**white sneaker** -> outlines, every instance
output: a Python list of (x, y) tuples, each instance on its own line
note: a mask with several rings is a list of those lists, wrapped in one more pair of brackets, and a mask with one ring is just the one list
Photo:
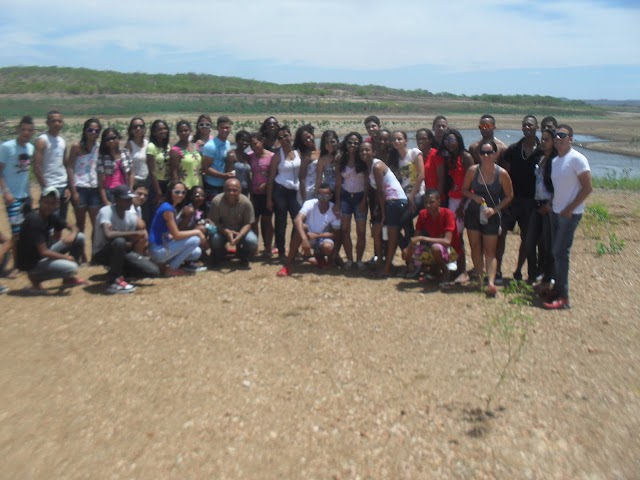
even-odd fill
[(133, 293), (136, 289), (136, 287), (126, 282), (123, 277), (119, 277), (115, 282), (107, 287), (106, 292), (108, 294), (124, 294)]
[(207, 267), (203, 265), (196, 262), (188, 262), (183, 265), (183, 270), (190, 272), (202, 272), (207, 270)]

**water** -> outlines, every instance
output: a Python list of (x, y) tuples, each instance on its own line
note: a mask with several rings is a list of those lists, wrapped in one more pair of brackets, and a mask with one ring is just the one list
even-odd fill
[[(632, 177), (640, 177), (640, 158), (625, 155), (602, 152), (587, 149), (579, 146), (581, 143), (598, 142), (606, 142), (606, 140), (593, 136), (576, 134), (574, 137), (573, 147), (587, 157), (590, 166), (594, 177), (606, 177), (610, 175), (615, 175), (619, 177), (628, 175)], [(522, 132), (518, 130), (496, 130), (495, 136), (506, 144), (510, 145), (517, 142), (522, 136)], [(477, 130), (460, 130), (466, 146), (482, 138)], [(411, 133), (407, 132), (409, 136), (409, 145), (416, 148), (415, 137), (415, 132)]]

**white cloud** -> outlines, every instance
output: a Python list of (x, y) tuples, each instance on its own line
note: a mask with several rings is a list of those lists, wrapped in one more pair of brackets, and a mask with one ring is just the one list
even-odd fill
[[(113, 45), (140, 56), (141, 70), (147, 55), (157, 62), (162, 54), (193, 56), (195, 71), (207, 71), (207, 65), (198, 65), (198, 58), (225, 56), (241, 61), (259, 60), (283, 65), (356, 70), (392, 69), (415, 65), (432, 64), (453, 71), (481, 71), (511, 68), (538, 68), (611, 64), (640, 65), (640, 32), (636, 27), (640, 10), (608, 7), (601, 2), (568, 0), (536, 4), (519, 0), (463, 0), (435, 3), (422, 0), (366, 1), (271, 0), (266, 2), (256, 0), (213, 2), (163, 0), (130, 2), (105, 2), (70, 0), (43, 5), (39, 1), (25, 0), (19, 3), (3, 6), (6, 24), (0, 30), (0, 41), (9, 46), (0, 55), (2, 64), (41, 63), (38, 50), (53, 48), (61, 52), (83, 51), (97, 45)], [(49, 64), (69, 63), (68, 56), (63, 59), (49, 58)]]

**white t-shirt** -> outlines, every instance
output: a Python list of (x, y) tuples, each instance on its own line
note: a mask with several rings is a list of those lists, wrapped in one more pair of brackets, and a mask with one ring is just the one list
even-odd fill
[(330, 202), (328, 210), (324, 213), (321, 212), (318, 205), (319, 201), (317, 198), (305, 201), (300, 211), (305, 217), (305, 224), (308, 226), (311, 233), (324, 233), (330, 231), (330, 228), (335, 229), (340, 229), (340, 219), (335, 214), (333, 210), (334, 203)]
[(149, 174), (146, 156), (146, 152), (148, 144), (148, 140), (144, 139), (142, 148), (133, 141), (128, 141), (126, 147), (130, 152), (134, 177), (137, 180), (146, 180)]
[(120, 218), (115, 211), (116, 205), (109, 205), (101, 208), (96, 219), (96, 226), (94, 233), (92, 252), (94, 254), (102, 249), (108, 242), (102, 226), (106, 224), (112, 225), (112, 230), (120, 232), (127, 232), (136, 230), (138, 218), (135, 213), (130, 210), (125, 211), (123, 218)]
[[(586, 157), (572, 148), (564, 157), (557, 156), (552, 161), (552, 168), (551, 177), (554, 188), (554, 193), (552, 207), (553, 211), (558, 214), (568, 206), (576, 197), (581, 188), (580, 182), (578, 176), (585, 172), (591, 171)], [(573, 212), (573, 214), (583, 214), (585, 206), (583, 201)]]
[[(409, 148), (404, 158), (399, 159), (399, 180), (404, 190), (407, 194), (411, 192), (416, 181), (417, 177), (417, 169), (415, 165), (415, 160), (418, 155), (422, 153), (418, 148)], [(425, 190), (424, 182), (421, 181), (418, 194), (420, 195), (424, 194)]]

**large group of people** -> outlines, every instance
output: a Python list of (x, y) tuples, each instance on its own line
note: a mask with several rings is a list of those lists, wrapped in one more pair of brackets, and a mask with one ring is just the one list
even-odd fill
[[(125, 141), (115, 127), (104, 128), (97, 117), (86, 120), (79, 141), (68, 148), (61, 132), (65, 121), (60, 111), (50, 111), (46, 120), (47, 130), (31, 144), (35, 126), (31, 116), (20, 119), (16, 137), (0, 146), (0, 184), (12, 236), (0, 235), (1, 266), (9, 278), (25, 272), (31, 284), (25, 294), (42, 294), (44, 281), (61, 278), (64, 286), (88, 284), (78, 276), (78, 266), (86, 261), (108, 268), (105, 292), (110, 294), (135, 292), (135, 278), (187, 276), (217, 266), (236, 255), (239, 268), (248, 268), (259, 254), (267, 261), (278, 255), (277, 277), (289, 277), (298, 263), (307, 261), (321, 268), (367, 271), (378, 277), (396, 275), (436, 282), (442, 289), (484, 280), (486, 296), (495, 296), (501, 283), (507, 233), (518, 225), (520, 242), (513, 279), (522, 282), (525, 261), (528, 282), (535, 285), (547, 309), (569, 308), (569, 255), (575, 231), (592, 187), (587, 158), (572, 148), (572, 127), (545, 116), (539, 129), (537, 117), (526, 115), (522, 121), (523, 138), (509, 147), (495, 137), (496, 119), (487, 113), (478, 120), (480, 139), (466, 148), (461, 134), (441, 114), (434, 118), (430, 128), (420, 128), (415, 134), (417, 148), (410, 148), (406, 131), (390, 131), (373, 115), (365, 119), (366, 136), (353, 130), (340, 139), (334, 130), (323, 131), (317, 147), (314, 127), (308, 123), (293, 131), (270, 115), (256, 132), (236, 131), (234, 145), (230, 140), (234, 124), (229, 117), (200, 115), (193, 126), (186, 120), (177, 121), (173, 142), (169, 123), (160, 119), (153, 121), (148, 134), (144, 118), (131, 118)], [(91, 256), (87, 256), (84, 233), (87, 213), (93, 229)], [(30, 180), (31, 171), (41, 188), (37, 209), (33, 209)], [(368, 262), (364, 257), (369, 223), (375, 254)], [(468, 270), (465, 252), (465, 230), (473, 265)], [(399, 248), (404, 266), (394, 269), (393, 261)], [(75, 212), (75, 225), (66, 221), (70, 202)], [(286, 240), (288, 216), (292, 221), (291, 238)], [(13, 266), (9, 268), (9, 252), (13, 252)]]

